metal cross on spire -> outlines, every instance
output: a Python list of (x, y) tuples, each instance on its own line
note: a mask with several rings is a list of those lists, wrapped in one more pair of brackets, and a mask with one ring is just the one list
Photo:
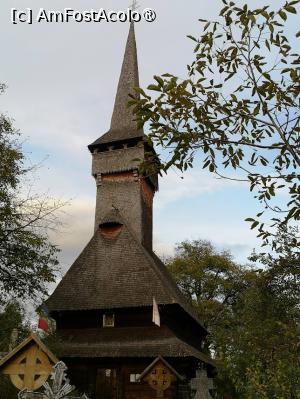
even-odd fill
[(133, 0), (132, 3), (131, 7), (130, 7), (132, 11), (136, 11), (138, 9), (139, 5), (137, 1), (138, 0)]

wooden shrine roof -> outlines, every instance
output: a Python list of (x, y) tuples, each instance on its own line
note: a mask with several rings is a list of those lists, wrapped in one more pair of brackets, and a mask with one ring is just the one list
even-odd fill
[(54, 364), (55, 364), (59, 361), (56, 357), (46, 346), (35, 333), (31, 333), (28, 338), (27, 338), (11, 351), (4, 356), (0, 361), (0, 369), (6, 364), (16, 355), (19, 353), (29, 345), (33, 343), (37, 345), (48, 357), (52, 362)]

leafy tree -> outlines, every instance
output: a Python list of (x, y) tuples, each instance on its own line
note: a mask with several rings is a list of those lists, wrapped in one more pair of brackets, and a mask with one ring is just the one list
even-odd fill
[(18, 302), (12, 301), (7, 303), (0, 314), (0, 352), (8, 352), (12, 340), (13, 330), (17, 330), (18, 333), (15, 342), (16, 345), (23, 341), (28, 336), (30, 328), (28, 324), (25, 320), (24, 314), (24, 310)]
[[(54, 282), (58, 263), (56, 257), (58, 249), (48, 241), (47, 230), (54, 227), (57, 221), (55, 212), (64, 204), (58, 202), (52, 202), (47, 198), (32, 195), (29, 188), (27, 196), (23, 194), (25, 187), (24, 179), (28, 177), (32, 169), (26, 167), (26, 160), (19, 141), (19, 133), (13, 128), (11, 120), (6, 116), (0, 113), (0, 246), (0, 304), (10, 297), (25, 298), (35, 298), (39, 295), (46, 293), (47, 282)], [(4, 92), (5, 86), (0, 84), (0, 94)]]
[(227, 332), (226, 341), (218, 341), (219, 362), (222, 364), (221, 371), (222, 378), (229, 376), (235, 389), (242, 398), (300, 398), (300, 392), (300, 359), (299, 309), (293, 305), (288, 297), (277, 292), (274, 288), (274, 273), (262, 272), (250, 279), (248, 288), (242, 292), (239, 299), (233, 308), (234, 324)]
[(179, 287), (183, 292), (192, 302), (205, 326), (210, 330), (214, 329), (222, 320), (227, 319), (229, 322), (231, 305), (236, 299), (237, 292), (240, 290), (244, 283), (242, 273), (239, 266), (234, 263), (231, 255), (228, 251), (218, 252), (209, 241), (197, 240), (192, 241), (185, 241), (179, 244), (176, 248), (176, 255), (168, 260), (167, 263), (169, 270), (173, 275)]
[[(30, 328), (24, 317), (24, 310), (18, 302), (9, 302), (0, 312), (0, 353), (7, 353), (11, 348), (12, 343), (15, 346), (23, 341), (29, 334)], [(0, 373), (0, 399), (16, 399), (18, 391), (13, 385), (8, 377)], [(17, 331), (17, 335), (13, 339), (14, 331)]]
[[(290, 399), (300, 398), (300, 316), (299, 297), (300, 259), (291, 249), (289, 243), (290, 232), (280, 231), (276, 238), (280, 250), (277, 256), (252, 254), (252, 259), (264, 264), (264, 268), (245, 266), (241, 267), (235, 264), (227, 252), (218, 252), (210, 243), (203, 241), (182, 242), (177, 248), (175, 256), (168, 261), (168, 268), (173, 274), (179, 286), (191, 301), (209, 331), (209, 346), (217, 363), (218, 377), (216, 381), (219, 395), (228, 394), (233, 398), (246, 399), (277, 398)], [(283, 246), (287, 252), (282, 251)]]
[[(269, 6), (251, 10), (247, 4), (240, 8), (232, 1), (222, 0), (224, 4), (217, 21), (204, 21), (203, 32), (199, 38), (189, 36), (196, 44), (194, 52), (195, 59), (187, 70), (187, 78), (183, 80), (170, 74), (155, 77), (155, 82), (148, 87), (150, 93), (138, 88), (139, 98), (132, 97), (130, 103), (140, 125), (150, 124), (150, 140), (171, 151), (167, 161), (160, 160), (160, 168), (166, 172), (172, 165), (183, 171), (193, 166), (196, 154), (200, 153), (203, 168), (223, 178), (246, 181), (250, 189), (261, 204), (262, 209), (256, 216), (247, 219), (251, 224), (251, 228), (257, 228), (265, 244), (271, 242), (276, 247), (275, 236), (277, 227), (300, 220), (300, 152), (300, 78), (299, 33), (289, 39), (286, 34), (289, 14), (296, 14), (299, 0), (290, 1), (277, 11), (270, 10)], [(285, 198), (278, 195), (283, 192), (290, 194)], [(148, 161), (144, 168), (150, 168), (152, 162)], [(299, 235), (295, 239), (299, 244)], [(154, 158), (152, 164), (157, 165)]]

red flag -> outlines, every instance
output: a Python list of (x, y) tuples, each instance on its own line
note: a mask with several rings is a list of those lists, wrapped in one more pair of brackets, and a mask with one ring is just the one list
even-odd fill
[(38, 324), (38, 328), (45, 331), (48, 331), (48, 327), (49, 328), (47, 320), (45, 319), (40, 318)]

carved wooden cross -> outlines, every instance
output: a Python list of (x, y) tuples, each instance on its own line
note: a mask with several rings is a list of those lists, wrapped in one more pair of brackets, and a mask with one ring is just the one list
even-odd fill
[(164, 396), (164, 391), (168, 389), (170, 387), (174, 377), (164, 364), (158, 364), (151, 372), (149, 376), (148, 381), (149, 385), (156, 391), (157, 398), (163, 398)]
[(179, 375), (176, 371), (166, 360), (161, 357), (158, 357), (147, 367), (141, 375), (139, 380), (148, 382), (151, 388), (153, 388), (156, 392), (156, 398), (163, 398), (166, 390), (170, 387), (172, 383), (178, 380), (183, 380), (183, 377)]
[(13, 384), (19, 389), (21, 389), (25, 386), (30, 389), (35, 390), (44, 384), (50, 374), (52, 370), (52, 366), (49, 359), (43, 351), (39, 350), (38, 346), (32, 346), (26, 351), (17, 356), (15, 360), (12, 364), (8, 365), (5, 371), (5, 374), (9, 375)]
[(4, 358), (0, 359), (0, 372), (9, 376), (14, 386), (21, 390), (27, 389), (34, 391), (39, 389), (47, 380), (53, 370), (51, 367), (59, 361), (55, 356), (45, 345), (35, 333), (30, 333), (29, 337), (8, 353)]
[(18, 395), (18, 399), (71, 399), (88, 399), (86, 395), (80, 397), (72, 397), (68, 396), (75, 388), (74, 386), (70, 385), (69, 380), (66, 376), (66, 372), (67, 368), (63, 362), (58, 362), (54, 367), (54, 371), (51, 375), (52, 384), (50, 384), (47, 382), (43, 384), (44, 391), (43, 393), (39, 393), (27, 390), (20, 391)]
[(213, 389), (213, 380), (207, 377), (207, 373), (206, 370), (197, 370), (196, 373), (196, 378), (191, 379), (191, 390), (196, 391), (195, 394), (194, 399), (212, 399), (212, 398), (209, 391), (211, 389)]

